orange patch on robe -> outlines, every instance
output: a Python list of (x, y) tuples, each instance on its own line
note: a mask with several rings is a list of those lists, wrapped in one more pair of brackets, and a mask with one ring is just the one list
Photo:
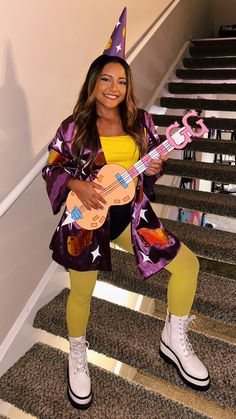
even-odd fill
[(155, 245), (159, 246), (160, 247), (165, 247), (169, 245), (169, 239), (167, 234), (164, 229), (159, 228), (152, 230), (146, 228), (142, 228), (138, 230), (138, 232), (141, 237), (144, 244)]
[(67, 247), (68, 253), (72, 256), (78, 256), (83, 248), (91, 244), (92, 240), (93, 231), (84, 230), (80, 230), (77, 236), (68, 236), (67, 241)]
[(48, 164), (51, 164), (57, 161), (60, 157), (61, 156), (57, 151), (53, 150), (51, 151), (50, 151), (47, 161)]
[(47, 164), (52, 164), (58, 161), (58, 164), (63, 167), (69, 160), (69, 159), (58, 152), (54, 150), (51, 150), (50, 152), (47, 160)]

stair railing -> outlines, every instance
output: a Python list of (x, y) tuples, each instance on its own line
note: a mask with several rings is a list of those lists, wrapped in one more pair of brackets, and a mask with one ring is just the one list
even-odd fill
[(3, 216), (19, 197), (28, 187), (39, 174), (44, 166), (48, 156), (48, 150), (39, 160), (33, 167), (22, 179), (13, 189), (0, 204), (0, 218)]

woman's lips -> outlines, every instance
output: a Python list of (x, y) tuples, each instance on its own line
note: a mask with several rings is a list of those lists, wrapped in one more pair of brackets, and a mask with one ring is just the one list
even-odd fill
[(109, 99), (112, 99), (113, 100), (118, 98), (119, 96), (118, 95), (110, 94), (104, 94), (105, 97)]

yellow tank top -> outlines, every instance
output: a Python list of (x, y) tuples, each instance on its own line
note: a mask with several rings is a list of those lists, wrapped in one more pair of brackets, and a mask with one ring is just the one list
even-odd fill
[(131, 136), (127, 135), (120, 136), (108, 136), (110, 137), (102, 136), (100, 138), (101, 144), (103, 149), (106, 160), (108, 164), (119, 164), (128, 169), (134, 165), (138, 161), (139, 157), (139, 151), (137, 146)]

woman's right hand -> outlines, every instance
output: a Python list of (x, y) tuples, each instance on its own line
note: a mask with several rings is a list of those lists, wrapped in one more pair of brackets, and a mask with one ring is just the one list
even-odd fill
[(106, 202), (102, 195), (97, 192), (96, 193), (96, 189), (100, 190), (104, 190), (104, 188), (100, 185), (93, 181), (83, 181), (76, 179), (72, 179), (68, 182), (67, 186), (69, 189), (76, 193), (76, 194), (79, 199), (88, 210), (95, 209), (102, 209), (104, 208), (102, 204), (106, 204)]

